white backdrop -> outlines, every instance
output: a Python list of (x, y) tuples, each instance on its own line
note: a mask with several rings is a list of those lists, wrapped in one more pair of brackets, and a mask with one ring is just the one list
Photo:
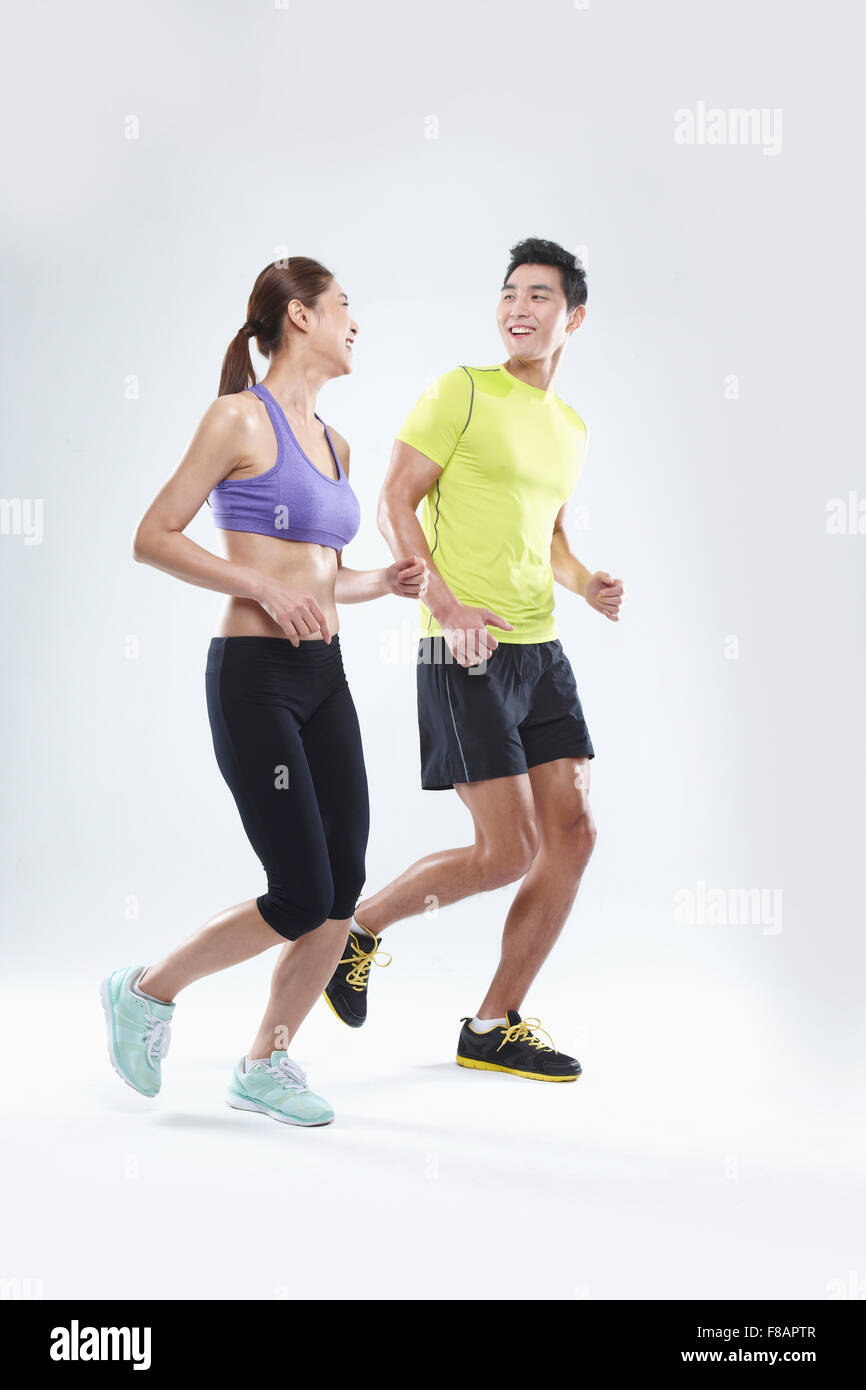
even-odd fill
[[(235, 1140), (218, 1193), (280, 1171), (287, 1149), (309, 1185), (309, 1240), (294, 1275), (249, 1276), (262, 1251), (241, 1236), (232, 1269), (209, 1260), (204, 1235), (191, 1243), (161, 1296), (346, 1296), (360, 1285), (321, 1254), (333, 1190), (360, 1164), (380, 1225), (376, 1287), (392, 1297), (454, 1294), (454, 1251), (499, 1248), (548, 1262), (548, 1296), (831, 1295), (866, 1284), (866, 1257), (845, 1176), (862, 1164), (864, 651), (862, 39), (853, 5), (736, 0), (720, 9), (683, 0), (439, 4), (107, 3), (14, 10), (2, 99), (5, 147), (1, 578), (4, 600), (2, 930), (8, 1065), (49, 1048), (71, 1106), (46, 1158), (35, 1098), (6, 1089), (12, 1129), (6, 1181), (63, 1181), (69, 1227), (51, 1230), (22, 1211), (9, 1248), (9, 1277), (39, 1277), (47, 1294), (104, 1293), (98, 1256), (74, 1254), (80, 1204), (108, 1216), (120, 1193), (140, 1211), (192, 1210), (183, 1174), (217, 1160), (208, 1127), (233, 1058), (245, 1049), (268, 977), (268, 958), (192, 989), (179, 1007), (168, 1077), (184, 1098), (174, 1131), (108, 1073), (94, 986), (108, 968), (156, 958), (219, 908), (262, 892), (261, 874), (214, 762), (204, 704), (204, 658), (221, 600), (131, 562), (130, 539), (142, 510), (175, 465), (217, 387), (220, 363), (261, 266), (285, 252), (319, 257), (346, 287), (360, 330), (353, 374), (326, 387), (318, 410), (349, 439), (363, 526), (343, 560), (361, 569), (391, 562), (375, 524), (375, 503), (396, 429), (428, 379), (454, 366), (503, 360), (493, 314), (511, 243), (534, 234), (583, 250), (590, 284), (587, 320), (569, 347), (555, 388), (590, 424), (591, 450), (569, 517), (572, 546), (586, 564), (624, 578), (631, 595), (617, 626), (558, 589), (558, 632), (573, 664), (597, 754), (591, 773), (599, 842), (571, 921), (526, 1004), (585, 1065), (579, 1087), (471, 1090), (451, 1062), (457, 1019), (480, 1003), (512, 888), (389, 931), (395, 965), (372, 982), (373, 1019), (361, 1039), (318, 1010), (298, 1039), (298, 1054), (346, 1120), (325, 1162), (293, 1131)], [(417, 609), (395, 598), (341, 610), (341, 644), (363, 731), (373, 804), (367, 892), (422, 854), (471, 837), (457, 794), (420, 791), (413, 668)], [(527, 1212), (543, 1186), (550, 1204), (516, 1235), (471, 1195), (488, 1182)], [(656, 1235), (634, 1219), (660, 1163), (671, 1193), (662, 1273)], [(784, 1185), (819, 1212), (808, 1240), (795, 1240)], [(588, 1236), (580, 1262), (553, 1236), (566, 1212)], [(699, 1211), (731, 1250), (692, 1242)], [(426, 1248), (405, 1247), (407, 1214), (424, 1230), (436, 1194)], [(206, 507), (188, 533), (215, 545)], [(148, 1292), (144, 1271), (118, 1289), (122, 1297)], [(611, 1256), (610, 1231), (636, 1245)]]

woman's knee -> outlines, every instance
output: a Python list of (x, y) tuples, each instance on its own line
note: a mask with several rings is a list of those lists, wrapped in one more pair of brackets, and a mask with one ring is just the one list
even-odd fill
[(330, 845), (330, 869), (333, 887), (330, 917), (337, 919), (345, 919), (351, 917), (360, 898), (366, 879), (367, 832), (365, 826), (355, 825), (346, 827), (345, 832), (339, 839), (332, 835)]
[(322, 878), (318, 881), (289, 886), (269, 882), (267, 893), (256, 899), (259, 910), (267, 923), (276, 931), (289, 940), (295, 940), (319, 927), (331, 916), (334, 896), (333, 882)]
[(366, 868), (362, 857), (360, 861), (334, 874), (334, 891), (330, 917), (341, 920), (351, 917), (360, 898), (366, 881)]

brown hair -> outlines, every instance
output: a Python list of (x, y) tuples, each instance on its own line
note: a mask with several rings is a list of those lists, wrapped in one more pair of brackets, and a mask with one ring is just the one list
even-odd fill
[(254, 336), (261, 355), (269, 358), (280, 346), (284, 332), (286, 307), (295, 298), (308, 308), (313, 308), (333, 277), (331, 273), (317, 261), (306, 257), (290, 257), (269, 264), (258, 275), (248, 301), (246, 321), (229, 345), (222, 364), (218, 396), (239, 392), (254, 384), (256, 380), (249, 349), (249, 339)]

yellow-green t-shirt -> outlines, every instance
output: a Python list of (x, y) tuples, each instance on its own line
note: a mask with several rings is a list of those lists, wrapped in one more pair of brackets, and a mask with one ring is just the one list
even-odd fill
[[(487, 368), (458, 367), (437, 378), (422, 394), (396, 436), (431, 459), (443, 470), (423, 501), (422, 527), (438, 571), (460, 602), (489, 608), (514, 625), (512, 632), (488, 625), (500, 642), (524, 644), (551, 640), (557, 636), (550, 550), (555, 518), (575, 487), (585, 459), (587, 432), (582, 418), (553, 392), (533, 387), (499, 365)], [(421, 636), (442, 634), (441, 625), (421, 601)]]

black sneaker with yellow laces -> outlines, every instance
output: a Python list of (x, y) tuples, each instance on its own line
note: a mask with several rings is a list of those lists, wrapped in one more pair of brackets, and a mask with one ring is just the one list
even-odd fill
[(583, 1069), (575, 1058), (557, 1051), (551, 1038), (541, 1027), (538, 1019), (522, 1019), (517, 1011), (508, 1011), (506, 1025), (498, 1025), (485, 1033), (472, 1030), (470, 1018), (464, 1018), (458, 1044), (456, 1061), (463, 1067), (508, 1073), (530, 1079), (551, 1082), (575, 1081)]
[[(357, 1028), (363, 1026), (367, 1016), (367, 992), (371, 964), (384, 967), (390, 964), (392, 957), (386, 952), (379, 951), (381, 937), (351, 931), (349, 935), (345, 952), (324, 992), (324, 998), (337, 1017), (349, 1027)], [(387, 960), (380, 959), (387, 954)]]

